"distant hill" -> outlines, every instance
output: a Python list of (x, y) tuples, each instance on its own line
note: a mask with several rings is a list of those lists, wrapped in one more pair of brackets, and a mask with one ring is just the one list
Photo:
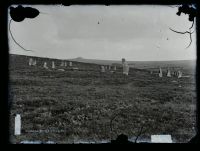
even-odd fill
[(105, 60), (91, 59), (87, 59), (80, 57), (72, 59), (70, 59), (68, 60), (73, 61), (85, 63), (91, 63), (105, 65), (112, 65), (114, 63), (121, 64), (121, 61), (111, 60)]
[[(127, 61), (130, 67), (136, 68), (139, 69), (157, 69), (160, 67), (164, 69), (171, 68), (178, 68), (186, 70), (190, 70), (189, 71), (194, 73), (196, 68), (196, 61), (194, 60), (173, 60), (171, 61)], [(95, 64), (98, 65), (110, 65), (121, 66), (121, 60), (105, 60), (91, 59), (87, 59), (80, 57), (72, 59), (55, 59), (51, 58), (35, 57), (34, 56), (31, 58), (35, 58), (42, 63), (41, 61), (47, 61), (47, 62), (51, 61), (55, 61), (56, 64), (60, 64), (62, 60), (75, 62), (73, 63), (78, 64), (83, 63), (86, 65), (91, 65), (95, 66)], [(30, 58), (32, 56), (28, 56), (20, 55), (10, 54), (10, 56), (14, 62), (17, 60), (24, 60), (24, 58), (27, 62), (29, 57)], [(26, 58), (28, 59), (25, 59)]]
[[(170, 67), (185, 68), (195, 69), (196, 67), (196, 61), (194, 60), (174, 60), (170, 61), (127, 61), (130, 66), (133, 67), (143, 69), (156, 68), (161, 67), (166, 68)], [(80, 57), (72, 59), (69, 59), (69, 60), (78, 62), (87, 63), (91, 63), (105, 65), (117, 65), (117, 66), (121, 65), (121, 60), (103, 60), (91, 59), (87, 59)]]

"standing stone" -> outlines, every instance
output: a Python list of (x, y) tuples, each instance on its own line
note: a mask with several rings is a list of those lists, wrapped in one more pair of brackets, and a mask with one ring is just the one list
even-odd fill
[(71, 67), (72, 66), (72, 62), (69, 62), (69, 66)]
[(118, 70), (117, 69), (115, 65), (114, 67), (114, 71)]
[(33, 59), (31, 58), (29, 58), (29, 66), (32, 66), (33, 62)]
[(178, 74), (178, 78), (181, 78), (182, 77), (182, 73), (179, 69)]
[(44, 62), (44, 66), (42, 66), (46, 69), (48, 69), (47, 64), (48, 63)]
[(15, 130), (14, 134), (17, 135), (21, 135), (21, 117), (18, 113), (15, 117)]
[(109, 64), (108, 69), (109, 70), (111, 70), (111, 66)]
[(55, 64), (53, 60), (52, 63), (52, 68), (55, 69)]
[(123, 74), (128, 75), (129, 71), (129, 66), (124, 58), (122, 58), (122, 64), (123, 70)]
[(167, 71), (167, 77), (171, 77), (171, 73), (169, 69)]
[(105, 67), (103, 66), (101, 66), (101, 72), (105, 72)]
[(161, 67), (160, 69), (159, 67), (159, 77), (162, 77), (163, 76), (162, 71)]
[(67, 67), (67, 62), (66, 63), (65, 61), (64, 66)]

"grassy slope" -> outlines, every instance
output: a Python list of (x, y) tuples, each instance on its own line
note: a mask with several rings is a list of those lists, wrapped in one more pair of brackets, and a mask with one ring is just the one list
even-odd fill
[[(114, 139), (119, 133), (124, 133), (130, 136), (135, 136), (138, 132), (144, 120), (146, 132), (142, 135), (149, 137), (153, 134), (171, 134), (174, 139), (179, 142), (187, 142), (195, 133), (194, 129), (195, 119), (195, 100), (196, 100), (194, 76), (185, 79), (169, 78), (165, 77), (160, 80), (156, 75), (152, 75), (145, 70), (131, 69), (128, 77), (123, 76), (119, 68), (116, 73), (110, 73), (100, 74), (98, 65), (79, 63), (73, 65), (80, 67), (81, 71), (74, 71), (68, 70), (64, 72), (58, 71), (47, 71), (39, 67), (28, 67), (28, 57), (18, 56), (12, 56), (10, 62), (10, 95), (13, 102), (11, 113), (11, 136), (13, 142), (18, 142), (22, 140), (40, 140), (45, 141), (52, 140), (60, 143), (71, 142), (84, 138), (90, 140), (110, 139), (111, 135)], [(22, 135), (17, 137), (13, 136), (13, 122), (15, 113), (20, 113), (22, 117)], [(111, 133), (110, 129), (110, 119), (116, 115), (118, 115), (113, 121), (113, 129)], [(48, 132), (32, 133), (27, 130), (51, 130)], [(38, 65), (41, 66), (44, 59), (38, 58)], [(58, 59), (56, 64), (60, 63)], [(175, 80), (178, 82), (171, 82)]]

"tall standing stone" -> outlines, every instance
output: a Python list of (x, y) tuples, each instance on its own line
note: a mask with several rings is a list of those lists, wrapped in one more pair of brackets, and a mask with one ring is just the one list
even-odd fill
[(32, 66), (33, 62), (33, 59), (31, 58), (29, 58), (29, 66)]
[(129, 66), (125, 59), (123, 58), (122, 57), (122, 62), (123, 74), (128, 75), (129, 73)]
[(43, 67), (46, 69), (48, 69), (47, 64), (45, 61)]
[(69, 62), (69, 66), (71, 67), (72, 66), (72, 62)]
[(182, 77), (182, 73), (179, 69), (178, 74), (178, 78), (181, 78)]
[(162, 71), (161, 67), (160, 69), (159, 67), (159, 77), (162, 77), (163, 76)]
[(118, 70), (117, 69), (115, 65), (114, 67), (114, 71)]
[(167, 77), (171, 77), (171, 73), (169, 69), (167, 71)]
[(66, 63), (65, 61), (64, 66), (67, 67), (67, 62)]
[(52, 63), (52, 69), (55, 69), (55, 64), (53, 60)]
[(105, 67), (103, 66), (101, 66), (101, 72), (105, 72)]

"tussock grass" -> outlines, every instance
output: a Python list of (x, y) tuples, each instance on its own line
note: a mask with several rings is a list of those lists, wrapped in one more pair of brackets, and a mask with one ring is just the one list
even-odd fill
[[(14, 59), (15, 63), (10, 64), (10, 97), (12, 101), (11, 116), (11, 137), (13, 142), (18, 142), (24, 140), (37, 140), (46, 141), (51, 140), (60, 143), (68, 142), (72, 143), (76, 140), (98, 140), (115, 138), (121, 133), (126, 133), (129, 137), (136, 136), (141, 126), (144, 125), (145, 133), (140, 137), (149, 137), (153, 134), (171, 134), (174, 139), (178, 142), (187, 142), (191, 137), (195, 135), (195, 108), (196, 96), (194, 74), (191, 78), (181, 79), (164, 77), (159, 79), (157, 75), (152, 75), (146, 70), (131, 68), (130, 73), (128, 77), (121, 74), (120, 68), (114, 73), (107, 72), (102, 74), (98, 65), (87, 64), (79, 63), (81, 70), (77, 71), (67, 70), (63, 72), (59, 71), (45, 71), (40, 67), (30, 67), (24, 64), (27, 58), (21, 58), (18, 60)], [(13, 136), (14, 124), (13, 126), (14, 116), (17, 113), (22, 115), (22, 128), (23, 132), (21, 136)], [(49, 130), (47, 131), (31, 133), (27, 130)], [(112, 132), (110, 129), (110, 120), (116, 116), (112, 123)], [(171, 82), (174, 80), (178, 82)]]

